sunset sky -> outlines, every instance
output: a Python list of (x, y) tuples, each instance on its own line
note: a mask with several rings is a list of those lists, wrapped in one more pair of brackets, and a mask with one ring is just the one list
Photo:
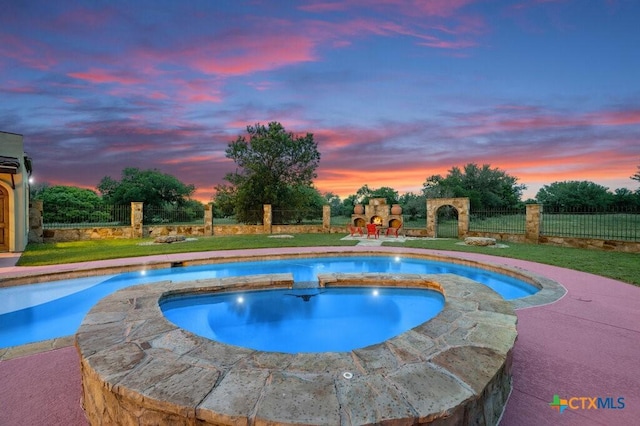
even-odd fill
[(321, 155), (315, 187), (346, 197), (366, 184), (371, 188), (389, 186), (400, 192), (419, 192), (427, 177), (468, 163), (491, 164), (528, 186), (523, 198), (533, 198), (542, 185), (565, 180), (589, 180), (610, 188), (638, 189), (638, 182), (631, 180), (640, 162), (640, 0), (328, 0), (320, 1), (232, 0), (204, 1), (147, 0), (133, 1), (4, 0), (0, 5), (0, 130), (24, 135), (25, 150), (33, 159), (35, 181), (94, 189), (104, 175), (119, 179), (123, 168), (158, 169), (198, 188), (194, 197), (207, 203), (225, 175), (236, 167), (225, 155), (225, 147), (252, 124), (279, 121), (292, 133), (313, 133)]

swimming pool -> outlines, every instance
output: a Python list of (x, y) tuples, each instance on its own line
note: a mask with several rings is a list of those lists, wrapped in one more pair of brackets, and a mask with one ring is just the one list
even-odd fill
[(357, 256), (298, 258), (249, 261), (191, 266), (125, 273), (115, 275), (68, 280), (0, 289), (0, 347), (8, 347), (75, 334), (88, 310), (105, 296), (125, 287), (167, 280), (178, 282), (209, 278), (281, 273), (291, 273), (296, 283), (317, 282), (317, 275), (330, 272), (363, 273), (369, 272), (435, 274), (451, 273), (471, 279), (489, 287), (508, 300), (525, 297), (538, 292), (538, 288), (521, 280), (486, 270), (447, 262), (397, 256)]
[(267, 352), (299, 353), (336, 352), (349, 351), (382, 342), (396, 336), (429, 320), (438, 314), (444, 306), (444, 296), (440, 292), (430, 289), (387, 287), (332, 287), (328, 288), (282, 289), (170, 296), (161, 300), (160, 306), (165, 318), (180, 327), (201, 336), (224, 343)]

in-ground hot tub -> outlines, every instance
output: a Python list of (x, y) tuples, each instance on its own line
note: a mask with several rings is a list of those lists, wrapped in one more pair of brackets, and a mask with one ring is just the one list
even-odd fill
[(298, 353), (347, 352), (385, 341), (421, 324), (436, 316), (444, 306), (444, 297), (441, 292), (432, 289), (397, 287), (353, 287), (333, 286), (320, 288), (316, 287), (269, 289), (247, 291), (202, 293), (170, 296), (163, 298), (160, 306), (166, 318), (177, 326), (200, 336), (223, 343), (268, 352)]
[(394, 421), (399, 423), (478, 424), (496, 424), (511, 389), (511, 350), (516, 338), (516, 317), (511, 304), (489, 289), (473, 281), (456, 275), (380, 274), (336, 274), (319, 275), (319, 286), (397, 286), (435, 289), (445, 295), (445, 306), (436, 317), (384, 342), (351, 351), (295, 354), (259, 351), (226, 344), (195, 335), (169, 322), (163, 315), (159, 305), (162, 299), (178, 295), (293, 286), (293, 277), (289, 274), (225, 278), (179, 283), (168, 282), (128, 287), (103, 299), (87, 315), (75, 338), (81, 360), (84, 409), (91, 424), (127, 424), (150, 423), (173, 424), (364, 424)]

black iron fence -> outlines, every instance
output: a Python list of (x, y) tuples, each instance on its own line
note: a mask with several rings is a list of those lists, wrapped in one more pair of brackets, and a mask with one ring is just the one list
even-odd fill
[(481, 232), (502, 233), (524, 234), (526, 226), (526, 207), (520, 208), (483, 210), (471, 211), (469, 221), (469, 231)]
[[(636, 242), (640, 242), (640, 207), (624, 209), (593, 210), (556, 209), (542, 208), (539, 227), (541, 236), (613, 240)], [(50, 229), (106, 227), (131, 226), (131, 206), (91, 206), (87, 208), (72, 206), (62, 208), (44, 205), (43, 210), (43, 229)], [(500, 209), (471, 211), (469, 217), (469, 232), (477, 232), (515, 234), (525, 234), (527, 223), (526, 208), (518, 209)], [(143, 225), (204, 224), (204, 208), (182, 207), (173, 206), (157, 207), (145, 205), (143, 209)], [(272, 225), (322, 225), (323, 209), (296, 210), (274, 209), (272, 213)], [(436, 233), (437, 237), (457, 237), (458, 217), (455, 211), (442, 213), (439, 210)], [(263, 210), (251, 211), (251, 219), (258, 225), (263, 223)], [(236, 223), (235, 218), (213, 219), (217, 224)], [(414, 226), (420, 228), (424, 226), (421, 219)], [(340, 225), (338, 218), (333, 217), (334, 225)], [(344, 216), (344, 224), (349, 223), (350, 217)], [(412, 227), (412, 223), (404, 223), (405, 229)]]
[(105, 227), (131, 226), (131, 208), (129, 205), (117, 206), (108, 205), (96, 206), (91, 205), (85, 208), (76, 206), (67, 206), (63, 208), (59, 208), (55, 206), (49, 206), (43, 205), (43, 229), (80, 228)]
[(550, 236), (603, 239), (627, 241), (640, 241), (640, 208), (616, 209), (594, 209), (590, 210), (558, 209), (544, 208), (542, 214), (541, 235)]
[(204, 224), (204, 207), (202, 206), (191, 207), (175, 206), (159, 206), (143, 205), (143, 225), (173, 225), (196, 224)]
[(315, 225), (322, 224), (323, 214), (322, 208), (317, 209), (272, 209), (272, 225)]

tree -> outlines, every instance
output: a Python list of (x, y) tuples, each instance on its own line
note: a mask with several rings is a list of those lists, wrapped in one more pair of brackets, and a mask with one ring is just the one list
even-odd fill
[[(638, 167), (637, 165), (637, 170), (635, 174), (630, 177), (630, 179), (640, 182), (640, 164)], [(638, 190), (639, 192), (640, 190), (640, 189)]]
[(453, 189), (448, 187), (442, 183), (445, 179), (440, 175), (433, 175), (428, 177), (424, 183), (423, 182), (422, 195), (426, 198), (450, 198), (454, 197)]
[[(305, 219), (316, 219), (322, 216), (322, 206), (326, 204), (326, 200), (315, 187), (307, 185), (299, 185), (291, 188), (291, 192), (289, 196), (290, 202), (289, 206), (280, 210), (273, 210), (273, 224), (281, 223), (283, 224), (294, 223), (300, 224)], [(279, 218), (276, 213), (279, 211)]]
[(273, 209), (293, 209), (299, 207), (301, 201), (297, 195), (304, 192), (305, 188), (312, 188), (312, 179), (316, 177), (315, 171), (319, 165), (320, 155), (312, 134), (308, 133), (304, 136), (297, 136), (290, 132), (286, 132), (283, 126), (277, 122), (270, 122), (267, 127), (259, 124), (247, 126), (248, 140), (241, 135), (226, 148), (226, 156), (234, 161), (239, 168), (236, 172), (227, 174), (224, 179), (233, 186), (235, 218), (240, 222), (253, 223), (262, 221), (262, 205), (271, 204)]
[(640, 207), (640, 191), (633, 192), (629, 189), (625, 188), (619, 188), (614, 191), (612, 204), (616, 209), (623, 210), (636, 208)]
[(400, 196), (399, 202), (403, 208), (403, 214), (407, 216), (409, 221), (412, 221), (421, 218), (426, 218), (426, 196), (409, 192), (408, 192)]
[(111, 219), (110, 214), (103, 209), (104, 204), (102, 199), (92, 190), (75, 187), (74, 186), (41, 186), (34, 194), (34, 199), (43, 201), (44, 210), (43, 213), (43, 219), (45, 223), (74, 223), (108, 221)]
[(357, 197), (355, 194), (351, 194), (344, 199), (342, 203), (342, 213), (344, 216), (349, 217), (354, 213), (354, 208), (357, 203), (358, 205)]
[(397, 191), (392, 188), (388, 187), (383, 187), (376, 189), (371, 189), (366, 184), (356, 191), (356, 198), (360, 204), (368, 204), (369, 200), (375, 198), (384, 198), (389, 205), (398, 203), (399, 196)]
[(193, 185), (187, 185), (181, 182), (174, 176), (162, 173), (157, 169), (143, 170), (136, 168), (125, 168), (122, 172), (121, 180), (117, 181), (108, 176), (102, 178), (97, 188), (106, 202), (113, 205), (126, 205), (132, 202), (142, 202), (147, 206), (162, 207), (167, 204), (183, 206), (196, 189)]
[(607, 187), (602, 186), (589, 181), (564, 181), (562, 182), (555, 182), (549, 185), (544, 185), (537, 193), (536, 198), (544, 207), (560, 211), (583, 210), (606, 209), (613, 203), (613, 195), (609, 192)]
[(473, 163), (469, 163), (461, 170), (458, 166), (450, 169), (447, 176), (443, 178), (439, 175), (434, 175), (428, 178), (423, 185), (422, 193), (428, 198), (465, 197), (470, 199), (471, 208), (475, 210), (517, 207), (520, 203), (520, 198), (526, 186), (521, 184), (517, 184), (518, 179), (509, 175), (497, 168), (492, 168), (487, 163), (481, 167)]
[(214, 186), (215, 194), (212, 199), (214, 206), (213, 216), (217, 218), (221, 218), (233, 216), (235, 207), (234, 202), (236, 196), (236, 192), (234, 187), (225, 184), (222, 184)]
[(332, 216), (349, 215), (351, 214), (351, 211), (345, 214), (343, 207), (343, 203), (339, 196), (331, 192), (326, 192), (322, 194), (325, 204), (329, 204)]

